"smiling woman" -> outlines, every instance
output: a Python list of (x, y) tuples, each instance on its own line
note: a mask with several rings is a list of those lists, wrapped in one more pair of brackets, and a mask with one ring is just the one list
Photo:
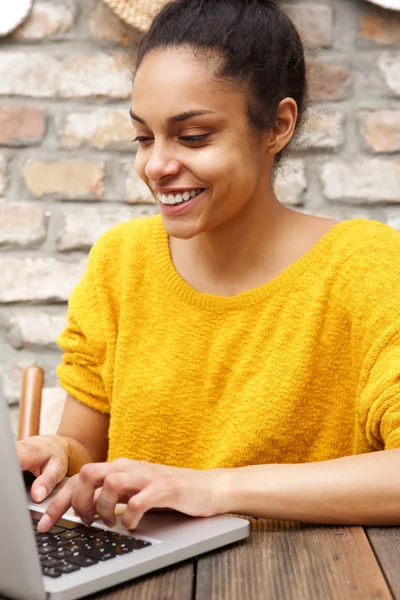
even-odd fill
[(165, 506), (198, 517), (233, 511), (271, 518), (330, 523), (400, 523), (398, 467), (400, 463), (400, 235), (386, 225), (361, 219), (340, 223), (296, 212), (282, 205), (273, 190), (274, 171), (299, 127), (306, 95), (304, 56), (299, 35), (275, 0), (175, 0), (164, 7), (143, 39), (133, 79), (131, 115), (139, 146), (135, 167), (160, 207), (161, 216), (118, 226), (105, 234), (93, 247), (85, 274), (70, 298), (67, 327), (58, 340), (65, 353), (57, 375), (69, 395), (58, 435), (18, 443), (21, 466), (39, 475), (32, 489), (33, 498), (42, 500), (67, 473), (74, 475), (48, 508), (39, 528), (46, 531), (71, 504), (86, 523), (92, 522), (96, 510), (108, 524), (114, 524), (114, 506), (121, 501), (129, 504), (122, 520), (127, 527), (134, 528), (148, 509)]

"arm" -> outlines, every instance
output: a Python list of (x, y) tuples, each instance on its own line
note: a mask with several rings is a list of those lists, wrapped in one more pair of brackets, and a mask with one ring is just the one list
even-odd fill
[(78, 472), (83, 465), (90, 462), (101, 462), (106, 460), (108, 444), (109, 415), (100, 412), (87, 406), (76, 400), (71, 396), (67, 395), (62, 419), (57, 434), (65, 439), (69, 444), (68, 476), (72, 475)]
[(400, 448), (347, 457), (315, 463), (251, 466), (227, 470), (225, 474), (223, 497), (224, 512), (244, 514), (271, 519), (300, 521), (324, 524), (385, 525), (400, 525)]

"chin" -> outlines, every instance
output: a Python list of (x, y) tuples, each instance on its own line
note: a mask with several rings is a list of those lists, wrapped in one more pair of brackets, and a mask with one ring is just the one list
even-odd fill
[(198, 223), (188, 221), (184, 223), (184, 220), (179, 221), (176, 217), (174, 218), (170, 218), (163, 215), (162, 217), (164, 226), (169, 236), (173, 237), (178, 239), (187, 240), (191, 239), (202, 233), (203, 229), (199, 227)]

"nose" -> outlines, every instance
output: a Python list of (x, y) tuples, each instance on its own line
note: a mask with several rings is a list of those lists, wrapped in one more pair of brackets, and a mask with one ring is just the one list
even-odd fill
[(172, 156), (167, 145), (154, 143), (153, 145), (151, 154), (145, 166), (145, 174), (149, 180), (156, 182), (167, 176), (177, 175), (181, 169), (181, 163)]

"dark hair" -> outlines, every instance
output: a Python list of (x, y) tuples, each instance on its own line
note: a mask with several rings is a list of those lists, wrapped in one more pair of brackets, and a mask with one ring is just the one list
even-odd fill
[[(268, 131), (274, 126), (280, 101), (287, 96), (296, 100), (299, 113), (296, 129), (300, 126), (304, 111), (307, 87), (304, 49), (297, 30), (276, 0), (176, 0), (167, 4), (155, 18), (149, 30), (143, 38), (139, 46), (136, 64), (137, 70), (147, 54), (154, 49), (161, 48), (188, 46), (201, 56), (216, 52), (223, 61), (216, 73), (217, 79), (227, 80), (244, 85), (248, 95), (248, 120), (254, 130)], [(280, 153), (276, 157), (277, 164), (281, 158)]]

